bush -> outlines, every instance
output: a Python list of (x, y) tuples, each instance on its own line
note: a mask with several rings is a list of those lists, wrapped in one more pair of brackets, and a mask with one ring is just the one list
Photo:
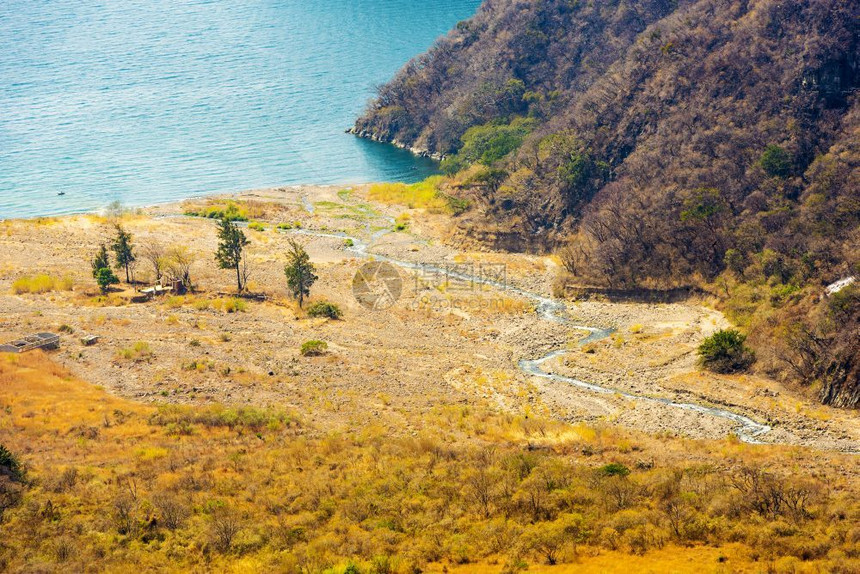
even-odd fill
[(336, 304), (325, 301), (319, 301), (311, 304), (307, 310), (308, 316), (313, 317), (326, 317), (332, 319), (340, 319), (342, 315), (342, 312)]
[(325, 341), (315, 340), (309, 340), (302, 344), (300, 351), (303, 356), (319, 356), (324, 354), (328, 346)]
[(389, 203), (397, 203), (404, 204), (410, 208), (424, 208), (434, 212), (446, 213), (450, 211), (450, 206), (445, 195), (440, 192), (439, 187), (444, 179), (440, 176), (431, 176), (424, 180), (413, 184), (397, 183), (384, 183), (372, 185), (369, 191), (369, 197), (374, 200)]
[(296, 420), (285, 412), (251, 407), (242, 407), (234, 408), (215, 405), (204, 408), (193, 408), (185, 406), (172, 404), (159, 405), (158, 412), (151, 415), (148, 421), (150, 425), (159, 426), (190, 429), (189, 425), (201, 425), (205, 427), (225, 427), (231, 429), (246, 429), (258, 432), (267, 429), (275, 430), (285, 426), (292, 426), (298, 424)]
[(213, 205), (200, 210), (189, 210), (185, 211), (185, 215), (215, 219), (232, 221), (248, 221), (248, 215), (246, 210), (232, 202), (229, 202), (225, 205)]
[(754, 353), (744, 345), (746, 336), (733, 329), (721, 330), (706, 338), (698, 350), (701, 364), (710, 370), (720, 373), (731, 373), (746, 370), (755, 360)]
[(249, 229), (256, 230), (254, 231), (264, 232), (266, 229), (265, 225), (261, 223), (257, 222), (253, 222), (248, 225)]
[(455, 173), (470, 164), (479, 163), (489, 166), (503, 158), (520, 147), (524, 139), (535, 127), (535, 121), (531, 118), (516, 118), (509, 124), (494, 122), (469, 128), (461, 139), (463, 145), (457, 154), (446, 159), (443, 163), (442, 168), (447, 173)]
[(791, 157), (787, 151), (779, 146), (775, 145), (769, 145), (765, 150), (760, 160), (760, 165), (769, 176), (773, 177), (786, 178), (790, 175), (792, 167), (792, 161)]
[(112, 270), (108, 268), (100, 268), (96, 274), (96, 281), (103, 295), (106, 293), (111, 285), (120, 283), (118, 277), (114, 274)]
[(607, 476), (625, 476), (629, 475), (631, 471), (624, 465), (619, 463), (610, 463), (605, 465), (599, 469), (600, 474)]
[(246, 312), (247, 310), (247, 303), (245, 300), (238, 298), (219, 298), (211, 300), (211, 307), (216, 310), (225, 312), (229, 314), (231, 313)]
[(147, 342), (140, 341), (135, 343), (132, 347), (126, 348), (119, 351), (118, 356), (120, 358), (128, 360), (139, 361), (147, 360), (153, 356), (150, 346)]
[(405, 231), (408, 227), (410, 218), (408, 214), (402, 214), (396, 218), (394, 226), (394, 231)]
[(0, 475), (5, 475), (15, 481), (23, 481), (25, 473), (23, 466), (15, 455), (0, 443)]

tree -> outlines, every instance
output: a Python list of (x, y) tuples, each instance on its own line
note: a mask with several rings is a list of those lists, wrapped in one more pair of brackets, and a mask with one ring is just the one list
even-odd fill
[(540, 554), (548, 565), (556, 565), (563, 551), (569, 547), (575, 552), (577, 543), (582, 542), (589, 532), (586, 522), (583, 516), (579, 514), (570, 513), (562, 515), (551, 523), (547, 521), (534, 523), (526, 528), (522, 536), (522, 543), (525, 549)]
[(217, 506), (212, 509), (210, 516), (210, 527), (213, 540), (217, 548), (222, 552), (227, 552), (232, 545), (234, 539), (243, 527), (238, 515), (231, 509), (224, 506)]
[(0, 523), (3, 520), (5, 511), (19, 505), (23, 497), (26, 478), (26, 470), (16, 455), (10, 451), (2, 444), (0, 444)]
[(106, 294), (110, 286), (111, 285), (119, 283), (119, 280), (112, 270), (108, 267), (104, 267), (99, 269), (96, 275), (96, 280), (103, 295)]
[(164, 272), (172, 281), (180, 281), (186, 291), (193, 291), (194, 287), (190, 273), (190, 268), (194, 261), (195, 257), (186, 246), (176, 246), (167, 251), (165, 258), (166, 260), (166, 266)]
[(5, 475), (16, 481), (22, 481), (25, 476), (24, 468), (17, 456), (7, 449), (4, 445), (0, 444), (0, 475)]
[(313, 284), (318, 278), (314, 273), (315, 269), (314, 265), (311, 263), (308, 255), (304, 248), (297, 242), (291, 239), (289, 242), (290, 249), (287, 255), (288, 261), (285, 267), (285, 273), (290, 292), (298, 299), (301, 308), (304, 298), (310, 294), (310, 289)]
[(99, 250), (91, 263), (92, 269), (92, 274), (94, 279), (97, 278), (99, 271), (104, 268), (110, 268), (110, 264), (108, 251), (106, 245), (102, 244)]
[(219, 229), (218, 233), (219, 243), (215, 257), (221, 269), (234, 269), (236, 273), (237, 289), (240, 293), (246, 288), (247, 270), (244, 254), (245, 247), (250, 243), (244, 233), (239, 229), (237, 225), (225, 217), (218, 223)]
[(125, 268), (127, 284), (131, 282), (130, 272), (130, 268), (132, 264), (136, 259), (134, 252), (134, 247), (132, 243), (132, 236), (119, 224), (115, 224), (116, 234), (114, 241), (111, 247), (116, 257), (116, 266), (119, 270)]
[(760, 158), (760, 165), (769, 176), (785, 179), (791, 174), (792, 164), (792, 159), (789, 153), (782, 147), (775, 145), (768, 145)]
[(729, 373), (744, 370), (752, 364), (755, 358), (753, 352), (743, 344), (747, 337), (734, 329), (727, 329), (718, 331), (703, 341), (698, 350), (701, 363), (710, 370), (720, 373)]
[(160, 283), (166, 267), (168, 263), (166, 256), (165, 249), (161, 244), (155, 241), (151, 241), (142, 246), (142, 256), (150, 265), (154, 272), (156, 285)]

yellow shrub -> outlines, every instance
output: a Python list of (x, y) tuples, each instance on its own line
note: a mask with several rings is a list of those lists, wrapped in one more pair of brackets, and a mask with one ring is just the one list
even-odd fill
[(382, 183), (371, 186), (369, 193), (370, 198), (381, 202), (405, 204), (410, 208), (423, 208), (435, 211), (449, 211), (449, 204), (445, 197), (439, 192), (438, 187), (444, 178), (440, 176), (433, 176), (415, 184), (393, 183)]
[(154, 356), (148, 343), (140, 341), (137, 342), (131, 347), (123, 349), (118, 352), (118, 357), (124, 359), (138, 361), (146, 359)]
[(69, 291), (73, 289), (74, 283), (71, 277), (65, 276), (59, 279), (46, 274), (38, 274), (40, 275), (22, 277), (13, 282), (12, 288), (13, 294), (22, 294), (26, 293), (39, 294), (60, 290)]
[(223, 311), (227, 313), (245, 312), (247, 309), (247, 305), (246, 301), (235, 297), (233, 298), (221, 298), (212, 300), (211, 303), (212, 308), (219, 311)]

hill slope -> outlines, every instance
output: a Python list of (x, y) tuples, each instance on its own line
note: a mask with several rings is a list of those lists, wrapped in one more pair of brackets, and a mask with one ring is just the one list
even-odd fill
[(860, 5), (849, 0), (770, 1), (662, 0), (587, 2), (488, 0), (473, 19), (462, 23), (427, 54), (410, 63), (385, 87), (353, 129), (357, 134), (446, 157), (443, 166), (454, 178), (446, 191), (470, 198), (473, 208), (461, 218), (462, 234), (506, 248), (540, 250), (563, 248), (567, 268), (581, 281), (616, 286), (726, 283), (724, 299), (737, 304), (737, 320), (752, 330), (751, 341), (774, 343), (775, 349), (762, 355), (765, 368), (821, 384), (823, 401), (848, 406), (860, 405), (860, 326), (857, 289), (849, 290), (837, 304), (818, 304), (822, 284), (860, 272), (860, 111), (857, 94), (860, 59)]

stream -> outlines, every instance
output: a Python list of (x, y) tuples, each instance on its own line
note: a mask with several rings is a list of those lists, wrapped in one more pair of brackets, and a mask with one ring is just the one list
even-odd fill
[[(577, 343), (583, 344), (609, 337), (615, 330), (576, 324), (568, 318), (566, 303), (562, 301), (483, 277), (457, 272), (431, 265), (399, 260), (368, 252), (369, 245), (361, 240), (341, 232), (319, 232), (311, 230), (298, 229), (288, 231), (295, 234), (351, 240), (352, 244), (344, 249), (361, 257), (387, 262), (405, 269), (429, 271), (511, 292), (521, 297), (536, 302), (536, 313), (543, 319), (589, 333)], [(637, 400), (700, 413), (724, 419), (736, 424), (735, 433), (741, 441), (753, 444), (763, 444), (758, 438), (769, 432), (772, 428), (748, 417), (728, 410), (693, 403), (677, 402), (665, 398), (636, 394), (552, 373), (544, 368), (544, 364), (567, 353), (566, 349), (557, 349), (537, 359), (520, 359), (518, 366), (525, 374), (576, 386), (596, 393), (618, 395), (628, 399)], [(373, 233), (373, 241), (390, 230), (384, 230)], [(305, 208), (311, 213), (314, 207), (303, 197)]]

